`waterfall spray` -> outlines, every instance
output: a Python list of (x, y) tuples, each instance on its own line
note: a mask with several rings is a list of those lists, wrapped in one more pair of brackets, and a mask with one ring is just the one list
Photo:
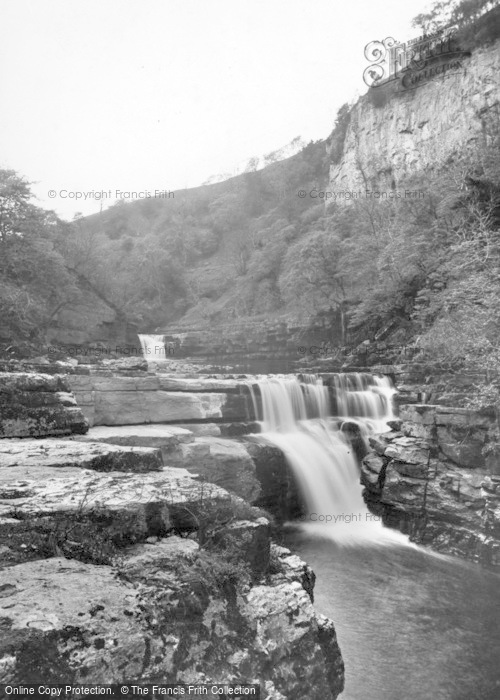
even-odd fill
[[(255, 436), (262, 442), (275, 445), (283, 452), (292, 470), (306, 505), (305, 526), (344, 545), (368, 542), (380, 544), (408, 542), (402, 534), (384, 527), (378, 518), (369, 512), (363, 500), (357, 461), (349, 442), (340, 428), (343, 421), (356, 422), (365, 438), (376, 430), (389, 430), (386, 421), (393, 417), (392, 396), (395, 392), (389, 379), (365, 374), (340, 374), (333, 377), (332, 401), (329, 389), (320, 378), (314, 375), (262, 377), (249, 386), (256, 414), (261, 420), (262, 432)], [(262, 400), (262, 412), (258, 413), (257, 390)], [(332, 416), (332, 402), (336, 408)]]

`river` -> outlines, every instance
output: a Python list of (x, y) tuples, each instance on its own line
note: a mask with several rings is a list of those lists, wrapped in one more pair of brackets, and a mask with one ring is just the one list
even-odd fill
[(261, 432), (254, 437), (278, 447), (285, 455), (304, 499), (308, 524), (295, 524), (286, 530), (284, 544), (310, 564), (316, 573), (315, 608), (334, 621), (346, 669), (346, 686), (340, 700), (500, 700), (500, 580), (499, 575), (467, 562), (437, 554), (411, 544), (402, 534), (386, 528), (369, 513), (362, 498), (358, 466), (352, 450), (339, 427), (343, 421), (356, 422), (364, 435), (387, 430), (387, 421), (393, 418), (392, 396), (394, 390), (388, 379), (365, 374), (333, 375), (333, 393), (315, 376), (285, 374), (248, 380), (256, 414), (261, 420)]
[(498, 700), (500, 696), (500, 627), (497, 622), (500, 605), (500, 578), (495, 574), (463, 561), (431, 553), (421, 548), (400, 546), (341, 546), (304, 526), (287, 531), (285, 544), (311, 565), (317, 576), (314, 607), (334, 621), (346, 669), (346, 687), (341, 700)]
[(315, 607), (334, 621), (346, 669), (346, 686), (341, 700), (500, 700), (500, 627), (497, 620), (500, 607), (500, 579), (497, 574), (460, 560), (443, 556), (413, 545), (400, 533), (386, 528), (369, 513), (362, 499), (356, 460), (338, 427), (342, 420), (354, 420), (366, 434), (382, 429), (392, 417), (392, 389), (389, 380), (368, 375), (339, 375), (335, 377), (334, 406), (320, 377), (284, 375), (276, 377), (263, 377), (251, 387), (255, 410), (258, 411), (257, 392), (262, 400), (262, 431), (257, 437), (278, 447), (284, 452), (306, 504), (305, 523), (287, 531), (285, 544), (311, 565), (316, 572)]

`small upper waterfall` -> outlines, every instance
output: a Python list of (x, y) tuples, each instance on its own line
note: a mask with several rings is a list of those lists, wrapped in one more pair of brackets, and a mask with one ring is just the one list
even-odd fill
[[(379, 519), (368, 511), (362, 497), (358, 464), (349, 442), (341, 428), (343, 421), (355, 422), (360, 426), (361, 434), (366, 437), (375, 430), (389, 430), (385, 422), (393, 417), (392, 395), (396, 392), (389, 379), (365, 374), (335, 374), (330, 386), (326, 386), (321, 378), (314, 375), (286, 375), (262, 377), (249, 385), (256, 413), (261, 418), (262, 432), (257, 435), (260, 440), (275, 445), (283, 451), (294, 474), (305, 501), (308, 513), (304, 518), (311, 527), (343, 544), (352, 544), (365, 541), (379, 543), (406, 542), (406, 538), (398, 532), (384, 528)], [(261, 411), (259, 407), (258, 395), (261, 399)]]
[(163, 335), (147, 334), (139, 334), (139, 338), (141, 345), (143, 356), (148, 362), (158, 362), (166, 359), (166, 349)]

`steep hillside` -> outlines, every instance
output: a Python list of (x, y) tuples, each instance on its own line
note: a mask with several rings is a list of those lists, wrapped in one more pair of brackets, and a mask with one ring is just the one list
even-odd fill
[[(246, 173), (223, 182), (173, 193), (168, 199), (147, 199), (129, 204), (119, 204), (99, 215), (79, 220), (71, 247), (75, 266), (146, 331), (171, 323), (204, 324), (250, 316), (281, 314), (290, 311), (292, 295), (283, 287), (284, 271), (290, 268), (285, 259), (291, 247), (323, 227), (324, 206), (322, 198), (309, 196), (310, 190), (323, 191), (328, 175), (328, 159), (323, 141), (309, 144), (297, 155), (258, 171)], [(298, 197), (299, 190), (307, 190), (308, 197)]]
[[(20, 237), (6, 230), (3, 244), (11, 262), (4, 265), (4, 285), (0, 291), (0, 311), (17, 334), (59, 337), (63, 343), (93, 341), (121, 323), (133, 324), (143, 332), (204, 331), (253, 327), (257, 339), (260, 327), (282, 323), (305, 330), (319, 318), (326, 329), (325, 340), (344, 345), (382, 337), (394, 345), (412, 343), (427, 352), (454, 361), (496, 353), (499, 257), (500, 126), (500, 8), (482, 0), (471, 2), (438, 3), (430, 14), (415, 19), (422, 32), (429, 22), (451, 22), (455, 31), (453, 69), (443, 68), (452, 59), (435, 56), (393, 80), (372, 88), (352, 107), (342, 106), (329, 139), (308, 145), (294, 156), (222, 182), (135, 201), (122, 202), (99, 214), (67, 225), (47, 222)], [(87, 323), (84, 309), (80, 327), (63, 331), (68, 303), (80, 305), (90, 291), (107, 306), (102, 321)], [(30, 255), (42, 249), (53, 270), (42, 278), (23, 278), (21, 242)], [(33, 301), (38, 293), (45, 299), (41, 307), (35, 304), (27, 323), (20, 298), (27, 288)], [(9, 212), (8, 185), (4, 199)]]

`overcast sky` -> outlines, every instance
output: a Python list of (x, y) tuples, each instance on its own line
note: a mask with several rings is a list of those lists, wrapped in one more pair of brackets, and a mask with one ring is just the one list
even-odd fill
[[(0, 60), (2, 104), (0, 111), (0, 166), (14, 169), (31, 181), (40, 206), (54, 209), (65, 218), (71, 218), (77, 210), (88, 214), (99, 210), (99, 201), (75, 202), (68, 192), (170, 190), (199, 185), (212, 175), (231, 171), (241, 162), (279, 148), (300, 134), (306, 141), (327, 138), (339, 106), (366, 91), (361, 75), (367, 64), (362, 52), (368, 41), (393, 36), (401, 42), (415, 35), (410, 20), (430, 4), (419, 0), (165, 0), (0, 0)], [(48, 190), (54, 190), (58, 196), (49, 200)]]

